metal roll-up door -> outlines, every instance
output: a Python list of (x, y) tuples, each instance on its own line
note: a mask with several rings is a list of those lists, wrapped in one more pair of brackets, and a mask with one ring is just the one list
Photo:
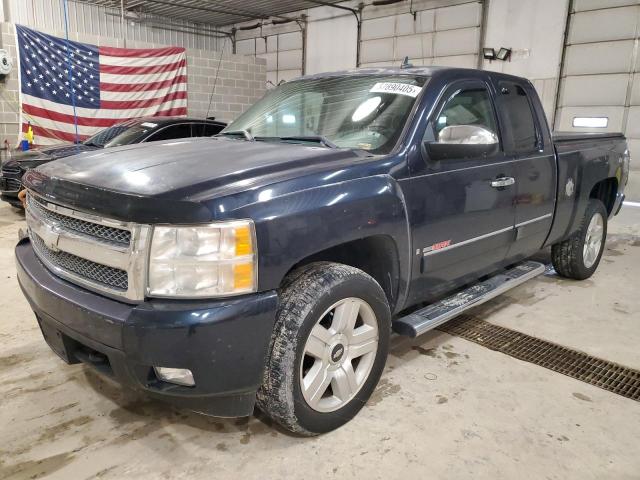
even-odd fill
[(640, 24), (640, 6), (636, 0), (574, 0), (569, 19), (555, 123), (555, 129), (565, 131), (622, 131), (629, 137), (632, 151), (640, 151), (640, 60), (638, 56), (638, 40)]
[(456, 5), (390, 14), (384, 9), (365, 9), (362, 26), (360, 66), (399, 66), (407, 55), (414, 66), (428, 66), (432, 65), (477, 68), (482, 17), (482, 7), (480, 2), (468, 2)]

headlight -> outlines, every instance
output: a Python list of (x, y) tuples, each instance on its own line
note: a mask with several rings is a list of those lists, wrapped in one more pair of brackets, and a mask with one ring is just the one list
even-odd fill
[(192, 298), (226, 296), (254, 292), (257, 286), (256, 267), (255, 235), (253, 221), (241, 221), (223, 222), (206, 225), (190, 226), (154, 226), (151, 244), (148, 274), (148, 295), (158, 297), (183, 297)]

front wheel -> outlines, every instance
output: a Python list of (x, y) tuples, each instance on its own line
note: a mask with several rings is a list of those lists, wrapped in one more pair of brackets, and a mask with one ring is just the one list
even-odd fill
[(589, 278), (597, 268), (604, 250), (607, 231), (607, 211), (603, 203), (597, 199), (590, 199), (579, 229), (573, 236), (562, 242), (552, 246), (552, 263), (557, 273), (564, 277), (579, 280)]
[(290, 275), (280, 292), (280, 302), (272, 339), (272, 346), (262, 385), (258, 393), (258, 406), (271, 417), (290, 431), (305, 435), (315, 435), (333, 430), (348, 422), (364, 405), (377, 385), (386, 360), (390, 330), (390, 312), (386, 297), (380, 285), (363, 271), (341, 264), (321, 262), (306, 266)]

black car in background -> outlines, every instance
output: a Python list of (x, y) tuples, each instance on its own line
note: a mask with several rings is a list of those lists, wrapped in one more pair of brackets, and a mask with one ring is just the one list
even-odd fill
[(0, 177), (0, 198), (15, 207), (22, 209), (22, 205), (17, 195), (22, 188), (22, 176), (29, 169), (34, 168), (51, 161), (84, 152), (105, 148), (147, 142), (181, 138), (211, 136), (220, 132), (227, 124), (211, 119), (206, 120), (180, 117), (148, 117), (129, 120), (112, 126), (97, 133), (83, 142), (75, 145), (63, 144), (39, 148), (15, 154), (12, 159), (2, 165)]

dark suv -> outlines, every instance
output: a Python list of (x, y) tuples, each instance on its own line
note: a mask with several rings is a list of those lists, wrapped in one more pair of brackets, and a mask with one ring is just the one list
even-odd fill
[(112, 126), (100, 131), (81, 143), (76, 145), (64, 144), (49, 146), (19, 153), (10, 160), (3, 164), (0, 176), (0, 198), (15, 207), (22, 208), (22, 204), (18, 198), (18, 193), (22, 188), (22, 176), (27, 170), (55, 160), (88, 151), (104, 148), (147, 142), (192, 137), (212, 136), (218, 133), (226, 126), (225, 122), (179, 117), (145, 117), (126, 121)]

